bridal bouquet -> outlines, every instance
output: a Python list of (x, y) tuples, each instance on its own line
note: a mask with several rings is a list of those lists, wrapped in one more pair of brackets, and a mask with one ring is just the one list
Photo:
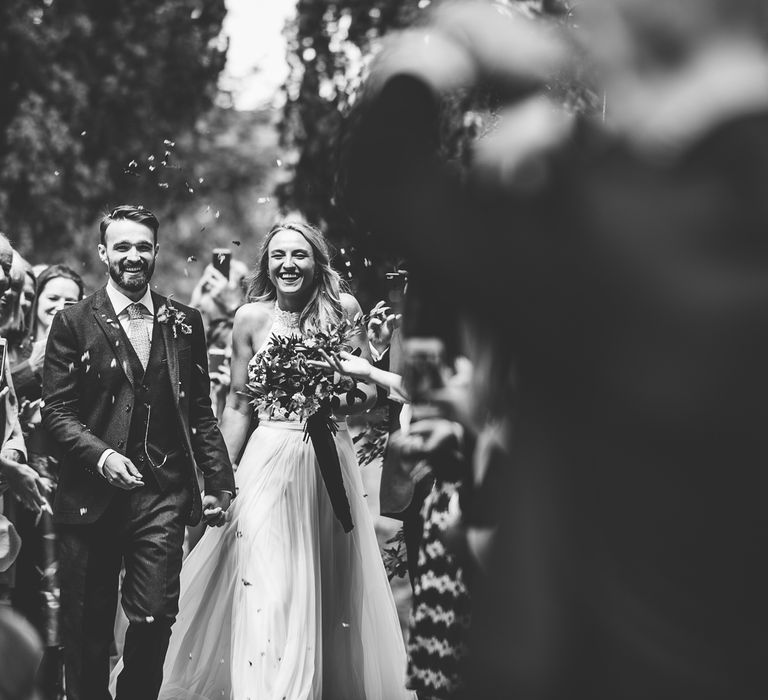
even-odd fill
[(330, 374), (326, 360), (343, 350), (351, 351), (350, 339), (360, 328), (360, 319), (351, 322), (346, 319), (326, 332), (318, 332), (310, 337), (273, 335), (265, 349), (257, 354), (249, 364), (245, 393), (256, 411), (273, 417), (300, 420), (304, 423), (305, 439), (311, 440), (334, 511), (347, 533), (353, 528), (349, 505), (344, 487), (338, 453), (333, 439), (338, 427), (332, 415), (340, 407), (340, 396), (345, 395), (349, 405), (366, 397), (352, 378)]
[(332, 432), (336, 432), (336, 425), (332, 417), (333, 412), (340, 407), (340, 395), (346, 395), (347, 402), (351, 404), (358, 398), (362, 400), (366, 397), (356, 386), (355, 381), (348, 377), (330, 375), (325, 368), (319, 367), (311, 362), (325, 363), (326, 356), (333, 356), (342, 350), (351, 351), (350, 339), (359, 328), (359, 322), (351, 322), (346, 319), (326, 332), (318, 332), (309, 337), (273, 335), (267, 347), (253, 358), (248, 368), (248, 380), (245, 391), (256, 411), (267, 414), (271, 417), (298, 419), (307, 424), (309, 417), (323, 416)]

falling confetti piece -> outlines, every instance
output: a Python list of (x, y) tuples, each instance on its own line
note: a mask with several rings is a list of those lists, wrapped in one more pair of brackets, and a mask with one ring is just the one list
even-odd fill
[(260, 204), (264, 204), (270, 202), (270, 197), (260, 197), (257, 199), (257, 203)]
[(81, 136), (85, 136), (87, 135), (87, 131), (85, 130), (83, 130), (80, 134)]
[(175, 142), (168, 139), (165, 139), (163, 143), (164, 143), (164, 145), (171, 148), (175, 146)]
[(147, 623), (151, 623), (155, 620), (154, 616), (147, 616), (146, 615), (145, 620)]
[(158, 183), (159, 188), (168, 189), (169, 185), (167, 182), (160, 182), (162, 183)]
[(217, 210), (214, 215), (217, 220), (220, 216), (220, 212), (221, 211)]
[(277, 158), (276, 160), (276, 164), (279, 168), (280, 167), (283, 165), (283, 161), (279, 158)]
[(342, 627), (344, 628), (348, 628), (350, 627), (349, 623), (343, 622), (342, 623)]
[(138, 167), (138, 164), (136, 160), (131, 160), (128, 165), (129, 168), (134, 168)]
[(153, 172), (155, 170), (155, 166), (151, 165), (147, 167), (150, 172)]
[(241, 244), (242, 243), (238, 240), (231, 240), (232, 244), (236, 246), (240, 246)]
[(202, 9), (200, 8), (194, 8), (191, 13), (189, 17), (193, 20), (198, 20), (202, 15)]
[(203, 184), (205, 180), (204, 181), (204, 177), (202, 177), (198, 178), (198, 184)]
[(252, 584), (248, 581), (244, 579), (242, 579), (242, 582), (244, 586), (251, 586)]
[(54, 171), (54, 175), (58, 177), (60, 175), (60, 171), (56, 170)]
[(190, 256), (186, 259), (188, 263), (197, 261), (197, 258), (194, 256)]

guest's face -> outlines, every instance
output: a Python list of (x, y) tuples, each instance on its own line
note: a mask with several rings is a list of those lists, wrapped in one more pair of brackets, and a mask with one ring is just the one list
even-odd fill
[(120, 219), (109, 224), (105, 232), (105, 245), (99, 245), (99, 254), (102, 261), (107, 265), (111, 279), (121, 289), (130, 292), (138, 292), (146, 288), (153, 274), (158, 247), (151, 229), (144, 225), (133, 221)]
[(20, 304), (22, 316), (26, 319), (34, 303), (35, 297), (35, 284), (33, 279), (29, 274), (25, 274), (24, 279), (24, 284), (21, 295)]
[(54, 277), (48, 281), (39, 293), (37, 312), (37, 319), (39, 326), (46, 330), (50, 327), (54, 316), (58, 311), (79, 301), (80, 297), (80, 289), (74, 281), (66, 277)]
[(10, 284), (10, 274), (13, 257), (13, 250), (8, 242), (4, 239), (0, 237), (0, 294), (4, 293), (8, 288)]
[(270, 241), (268, 247), (268, 261), (269, 277), (279, 294), (290, 296), (303, 296), (309, 293), (314, 283), (315, 271), (316, 267), (312, 248), (308, 241), (299, 232), (286, 229), (275, 234)]

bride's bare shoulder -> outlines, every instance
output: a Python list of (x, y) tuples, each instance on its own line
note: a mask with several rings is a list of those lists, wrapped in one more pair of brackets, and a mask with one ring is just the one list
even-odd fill
[(352, 295), (348, 293), (342, 292), (340, 295), (341, 304), (346, 316), (351, 319), (354, 319), (357, 315), (362, 313), (360, 305), (356, 298)]
[(247, 303), (239, 307), (235, 314), (234, 321), (234, 325), (236, 329), (241, 329), (250, 334), (256, 334), (262, 331), (271, 324), (274, 306), (274, 302), (266, 302), (259, 301)]

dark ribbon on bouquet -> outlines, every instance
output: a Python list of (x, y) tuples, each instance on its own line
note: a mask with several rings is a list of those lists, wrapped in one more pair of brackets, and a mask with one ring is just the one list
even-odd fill
[(309, 436), (315, 451), (321, 474), (335, 514), (347, 534), (354, 528), (351, 515), (350, 507), (343, 481), (340, 462), (334, 439), (337, 427), (331, 416), (323, 412), (319, 412), (307, 418), (305, 425), (305, 433)]

